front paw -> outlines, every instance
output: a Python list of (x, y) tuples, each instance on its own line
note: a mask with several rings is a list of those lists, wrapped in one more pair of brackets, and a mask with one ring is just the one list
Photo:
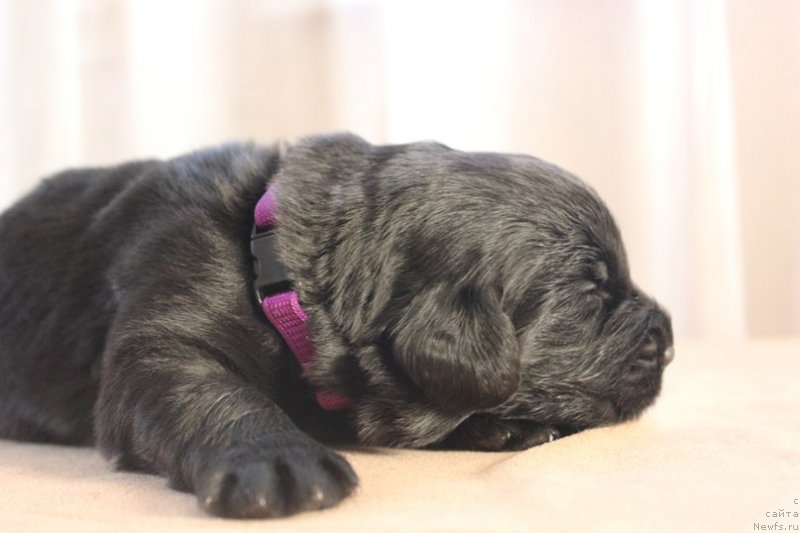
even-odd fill
[(201, 477), (197, 491), (198, 500), (203, 509), (212, 514), (233, 518), (261, 518), (285, 516), (308, 510), (321, 509), (333, 506), (350, 494), (357, 485), (357, 477), (348, 463), (344, 458), (299, 432), (287, 432), (268, 436), (256, 441), (239, 444), (223, 452)]

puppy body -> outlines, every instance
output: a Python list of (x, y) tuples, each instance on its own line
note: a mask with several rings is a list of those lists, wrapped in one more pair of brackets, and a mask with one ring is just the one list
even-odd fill
[[(233, 145), (167, 161), (140, 162), (107, 169), (70, 171), (51, 178), (0, 217), (0, 436), (29, 440), (96, 445), (121, 466), (165, 475), (175, 487), (194, 492), (208, 511), (227, 516), (274, 516), (333, 505), (353, 491), (357, 479), (345, 460), (313, 439), (351, 439), (373, 445), (520, 449), (589, 427), (633, 418), (656, 398), (672, 341), (668, 315), (631, 284), (620, 239), (612, 218), (592, 190), (567, 173), (532, 157), (461, 153), (434, 143), (375, 147), (349, 134), (308, 138), (282, 154), (273, 147)], [(277, 248), (307, 314), (317, 356), (306, 376), (275, 330), (265, 322), (253, 294), (249, 240), (254, 205), (270, 183), (277, 197)], [(315, 403), (311, 384), (350, 396), (354, 407), (342, 413), (323, 412)]]

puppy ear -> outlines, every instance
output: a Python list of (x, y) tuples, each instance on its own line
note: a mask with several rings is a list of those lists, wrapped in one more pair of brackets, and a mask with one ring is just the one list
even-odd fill
[(511, 319), (502, 311), (497, 294), (474, 286), (455, 288), (448, 284), (437, 284), (414, 297), (394, 331), (394, 355), (397, 363), (430, 400), (443, 407), (454, 410), (485, 409), (499, 405), (509, 398), (519, 387), (520, 375), (520, 355)]

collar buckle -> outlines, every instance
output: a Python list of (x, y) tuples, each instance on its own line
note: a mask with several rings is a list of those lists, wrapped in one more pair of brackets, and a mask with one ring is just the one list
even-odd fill
[(251, 234), (250, 249), (253, 260), (253, 266), (255, 277), (253, 284), (254, 293), (260, 306), (264, 299), (270, 295), (291, 290), (291, 284), (285, 267), (278, 258), (275, 242), (275, 234), (272, 228), (261, 230), (254, 224)]

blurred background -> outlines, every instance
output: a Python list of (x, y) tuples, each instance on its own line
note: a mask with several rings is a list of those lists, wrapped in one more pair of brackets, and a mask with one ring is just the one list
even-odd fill
[(524, 152), (549, 160), (583, 177), (606, 199), (622, 230), (635, 280), (671, 311), (678, 338), (733, 338), (800, 335), (800, 2), (789, 0), (548, 0), (490, 1), (384, 0), (0, 0), (0, 209), (7, 206), (47, 174), (68, 166), (109, 164), (137, 158), (173, 156), (189, 150), (234, 139), (268, 142), (333, 130), (350, 130), (375, 143), (398, 143), (432, 138), (459, 149)]

